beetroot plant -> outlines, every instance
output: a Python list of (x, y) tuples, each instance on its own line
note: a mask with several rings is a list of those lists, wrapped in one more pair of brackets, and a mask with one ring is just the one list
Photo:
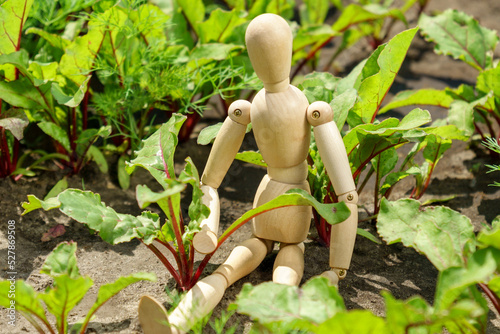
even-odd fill
[[(41, 200), (32, 195), (28, 196), (29, 202), (23, 204), (26, 213), (39, 208), (49, 210), (57, 208), (64, 214), (79, 222), (86, 224), (90, 229), (96, 231), (103, 240), (111, 244), (126, 242), (137, 238), (156, 255), (173, 277), (177, 284), (177, 288), (184, 291), (190, 289), (197, 281), (214, 253), (226, 239), (240, 227), (257, 215), (278, 208), (295, 205), (312, 205), (331, 225), (345, 220), (350, 214), (344, 203), (328, 204), (321, 204), (304, 191), (292, 191), (247, 212), (230, 225), (218, 238), (218, 247), (211, 253), (206, 255), (199, 265), (195, 268), (193, 238), (198, 231), (200, 222), (209, 215), (209, 210), (201, 201), (202, 194), (198, 172), (192, 161), (188, 156), (184, 169), (177, 177), (174, 168), (174, 153), (178, 140), (177, 136), (186, 116), (174, 114), (172, 118), (158, 129), (154, 134), (143, 142), (143, 148), (137, 152), (135, 158), (128, 163), (127, 170), (131, 173), (137, 166), (146, 169), (158, 183), (162, 190), (157, 193), (144, 184), (136, 187), (136, 198), (141, 209), (155, 203), (160, 207), (164, 214), (162, 218), (156, 213), (145, 211), (139, 216), (119, 213), (103, 203), (99, 195), (91, 192), (74, 189), (63, 190), (57, 197)], [(183, 216), (181, 208), (181, 195), (188, 185), (192, 187), (192, 200), (188, 210), (188, 217)], [(171, 263), (162, 251), (171, 253), (175, 262)]]
[[(37, 292), (25, 280), (0, 280), (0, 305), (6, 308), (9, 312), (19, 312), (31, 323), (38, 333), (62, 334), (71, 333), (85, 334), (90, 321), (99, 308), (111, 298), (131, 284), (144, 280), (155, 281), (156, 275), (149, 273), (134, 273), (128, 276), (119, 278), (114, 282), (103, 285), (99, 288), (96, 300), (89, 310), (85, 317), (71, 326), (68, 322), (68, 317), (73, 308), (78, 305), (89, 290), (93, 285), (93, 281), (90, 277), (81, 275), (77, 263), (76, 253), (77, 245), (73, 242), (59, 244), (48, 256), (40, 272), (53, 278), (53, 284), (43, 292)], [(46, 315), (47, 311), (55, 317), (56, 323), (52, 325)], [(8, 330), (13, 323), (4, 323), (4, 329)]]

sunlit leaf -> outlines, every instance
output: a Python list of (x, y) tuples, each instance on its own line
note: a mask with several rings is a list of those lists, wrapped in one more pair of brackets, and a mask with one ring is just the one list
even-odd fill
[(423, 36), (429, 41), (436, 43), (435, 48), (435, 53), (449, 55), (456, 59), (460, 59), (479, 70), (491, 67), (493, 59), (493, 53), (497, 44), (499, 39), (495, 31), (480, 26), (477, 20), (470, 16), (462, 12), (451, 9), (447, 9), (442, 14), (432, 17), (421, 14), (419, 21)]
[(451, 267), (464, 265), (464, 256), (473, 251), (474, 247), (471, 242), (474, 238), (474, 232), (470, 219), (457, 212), (445, 207), (434, 207), (422, 208), (418, 201), (410, 199), (402, 199), (394, 202), (390, 202), (384, 198), (381, 202), (379, 214), (377, 220), (377, 228), (381, 237), (389, 244), (400, 242), (407, 247), (412, 247), (426, 255), (436, 268), (441, 271)]

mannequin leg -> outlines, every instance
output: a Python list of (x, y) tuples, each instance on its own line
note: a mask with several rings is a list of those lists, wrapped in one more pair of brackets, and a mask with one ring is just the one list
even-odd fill
[[(177, 307), (168, 317), (168, 321), (171, 327), (170, 329), (162, 328), (161, 332), (154, 330), (150, 332), (146, 330), (151, 322), (157, 323), (156, 319), (152, 319), (145, 313), (146, 309), (141, 310), (139, 305), (139, 317), (145, 334), (160, 334), (181, 333), (186, 332), (200, 319), (205, 316), (220, 302), (227, 287), (254, 270), (271, 250), (272, 242), (266, 241), (255, 237), (245, 241), (234, 249), (226, 261), (211, 275), (199, 281), (183, 298)], [(144, 303), (145, 306), (150, 306), (152, 303)], [(163, 314), (161, 311), (156, 313)]]
[(276, 258), (273, 270), (273, 282), (282, 284), (298, 286), (302, 278), (304, 270), (304, 246), (303, 242), (298, 244), (282, 244), (279, 252)]

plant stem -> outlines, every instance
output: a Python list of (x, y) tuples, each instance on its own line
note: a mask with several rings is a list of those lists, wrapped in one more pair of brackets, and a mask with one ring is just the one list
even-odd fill
[(168, 243), (166, 243), (158, 239), (155, 240), (169, 250), (172, 255), (173, 255), (175, 260), (176, 260), (177, 266), (179, 269), (179, 271), (181, 267), (179, 255), (172, 246)]
[(291, 76), (292, 81), (295, 77), (305, 65), (308, 61), (312, 59), (316, 54), (319, 51), (331, 41), (336, 36), (334, 35), (328, 38), (322, 43), (318, 46), (309, 52), (306, 57), (302, 60), (296, 68)]
[(173, 277), (177, 284), (180, 289), (184, 290), (183, 283), (179, 275), (163, 254), (157, 247), (152, 244), (146, 245), (141, 239), (141, 242), (147, 246), (157, 257), (167, 269)]
[(482, 283), (478, 283), (479, 286), (487, 296), (490, 300), (495, 308), (498, 314), (500, 314), (500, 299), (486, 284)]

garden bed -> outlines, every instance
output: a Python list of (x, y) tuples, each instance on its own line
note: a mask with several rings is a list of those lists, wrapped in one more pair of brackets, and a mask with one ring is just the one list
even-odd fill
[[(75, 322), (84, 316), (94, 301), (98, 286), (129, 274), (141, 271), (157, 273), (158, 282), (140, 282), (126, 288), (101, 308), (89, 327), (89, 333), (142, 333), (136, 313), (140, 295), (148, 294), (167, 302), (168, 298), (164, 292), (165, 288), (172, 290), (176, 284), (158, 259), (143, 245), (137, 241), (111, 246), (90, 232), (84, 225), (74, 222), (56, 210), (48, 212), (38, 210), (22, 216), (21, 202), (26, 201), (29, 193), (42, 198), (64, 175), (55, 170), (45, 172), (35, 177), (25, 177), (16, 182), (9, 179), (0, 180), (0, 210), (3, 220), (0, 224), (0, 277), (8, 279), (7, 256), (7, 221), (14, 219), (16, 231), (16, 278), (27, 280), (38, 292), (44, 290), (51, 282), (39, 272), (46, 257), (60, 241), (72, 240), (78, 243), (77, 255), (80, 272), (91, 277), (95, 284), (90, 293), (71, 313), (70, 322)], [(418, 294), (432, 304), (438, 271), (428, 260), (414, 250), (400, 245), (378, 245), (358, 235), (351, 268), (347, 278), (340, 283), (339, 288), (348, 309), (367, 308), (377, 315), (384, 315), (384, 301), (380, 294), (380, 290), (389, 290), (397, 299), (405, 299)], [(422, 200), (453, 198), (443, 203), (470, 218), (477, 231), (483, 222), (491, 222), (499, 213), (500, 189), (487, 185), (500, 178), (493, 174), (487, 174), (485, 164), (493, 163), (485, 148), (474, 142), (455, 142), (434, 171), (432, 181)], [(416, 37), (391, 93), (404, 89), (457, 87), (460, 83), (473, 83), (476, 74), (462, 63), (433, 53), (432, 46)], [(236, 161), (232, 166), (219, 192), (221, 199), (221, 231), (252, 207), (253, 196), (265, 170)], [(118, 212), (139, 215), (140, 211), (135, 198), (135, 185), (140, 184), (151, 184), (153, 179), (140, 170), (132, 176), (129, 190), (121, 190), (117, 181), (91, 165), (85, 167), (80, 175), (68, 179), (70, 187), (89, 189), (100, 194), (103, 201)], [(471, 1), (436, 1), (430, 3), (427, 12), (449, 8), (457, 8), (479, 19), (482, 25), (500, 32), (500, 4), (495, 0), (475, 2)], [(271, 280), (273, 261), (276, 253), (272, 252), (255, 271), (229, 288), (220, 304), (214, 311), (214, 318), (229, 306), (245, 283), (257, 284)], [(304, 282), (328, 268), (328, 250), (309, 239), (306, 243)], [(194, 139), (178, 146), (176, 159), (180, 168), (186, 156), (191, 156), (196, 166), (202, 170), (210, 149), (207, 145), (199, 147)], [(227, 240), (212, 258), (205, 273), (210, 273), (222, 262), (236, 245), (250, 236), (250, 226), (245, 226)], [(2, 324), (0, 333), (30, 333), (35, 331), (24, 318), (18, 317), (15, 330)], [(237, 333), (248, 331), (252, 322), (244, 315), (234, 315), (227, 325), (238, 325)], [(41, 242), (42, 235), (58, 223), (65, 226), (66, 233), (48, 242)], [(412, 182), (409, 178), (398, 185), (391, 195), (391, 199), (407, 197)], [(500, 316), (490, 311), (487, 333), (500, 333)], [(373, 202), (369, 183), (358, 203), (371, 209)], [(221, 116), (213, 112), (205, 115), (198, 129), (220, 120)], [(445, 110), (430, 109), (433, 120), (444, 116)], [(360, 227), (376, 233), (373, 222), (361, 222)], [(255, 146), (248, 134), (244, 144), (248, 149)], [(6, 324), (6, 311), (0, 311), (0, 323)], [(356, 57), (364, 50), (353, 50), (352, 61), (359, 61)], [(406, 110), (389, 114), (401, 118)], [(360, 220), (367, 217), (360, 207)], [(348, 59), (343, 59), (345, 67), (352, 65)], [(315, 231), (311, 229), (311, 240)]]

